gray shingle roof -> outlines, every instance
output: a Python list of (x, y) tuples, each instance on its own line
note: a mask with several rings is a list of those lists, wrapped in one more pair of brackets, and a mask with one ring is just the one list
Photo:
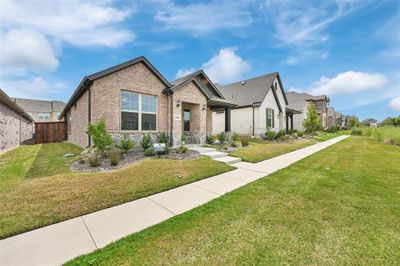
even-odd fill
[[(246, 106), (251, 105), (262, 102), (270, 89), (275, 78), (279, 76), (278, 72), (274, 72), (269, 74), (245, 80), (227, 85), (217, 85), (218, 88), (222, 93), (226, 99), (240, 106)], [(285, 94), (284, 90), (283, 92), (284, 96)]]
[(29, 99), (17, 98), (13, 98), (13, 100), (27, 112), (61, 112), (64, 108), (66, 105), (64, 102), (60, 101), (49, 101), (41, 100)]

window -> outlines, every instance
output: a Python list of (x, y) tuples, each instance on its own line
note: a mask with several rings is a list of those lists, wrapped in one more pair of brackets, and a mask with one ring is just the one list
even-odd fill
[(55, 116), (56, 114), (56, 119), (60, 119), (60, 116), (61, 112), (56, 112)]
[(50, 113), (39, 113), (39, 120), (50, 120)]
[(156, 130), (156, 121), (157, 117), (156, 113), (157, 109), (157, 100), (156, 96), (146, 95), (125, 91), (121, 91), (121, 130)]
[(184, 131), (188, 132), (189, 130), (190, 132), (190, 109), (184, 109), (183, 117), (184, 121)]
[(274, 109), (268, 108), (266, 110), (266, 124), (267, 128), (274, 128), (274, 119), (275, 121)]

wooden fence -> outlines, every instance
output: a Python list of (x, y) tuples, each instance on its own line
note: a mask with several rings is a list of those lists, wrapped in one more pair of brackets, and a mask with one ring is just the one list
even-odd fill
[(35, 122), (35, 134), (36, 144), (45, 143), (49, 143), (60, 142), (66, 140), (66, 126), (65, 122)]

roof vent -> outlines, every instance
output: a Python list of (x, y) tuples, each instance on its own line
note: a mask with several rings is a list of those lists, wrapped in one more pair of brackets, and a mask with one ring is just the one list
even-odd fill
[(242, 86), (246, 84), (246, 81), (242, 81), (241, 84)]

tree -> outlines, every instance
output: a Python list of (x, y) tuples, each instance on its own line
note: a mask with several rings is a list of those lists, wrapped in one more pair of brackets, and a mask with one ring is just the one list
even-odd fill
[(351, 128), (349, 129), (356, 127), (360, 126), (359, 125), (359, 121), (357, 117), (353, 115), (354, 116), (350, 116), (348, 122), (348, 128)]
[(381, 126), (400, 126), (400, 116), (396, 117), (398, 118), (394, 117), (394, 118), (389, 117), (385, 119), (381, 122)]
[(307, 106), (307, 115), (305, 119), (304, 124), (305, 127), (307, 132), (312, 133), (313, 133), (318, 130), (318, 129), (320, 125), (320, 119), (318, 115), (318, 113), (314, 104), (313, 103), (309, 103)]
[(112, 136), (108, 132), (106, 128), (105, 120), (106, 119), (102, 118), (101, 119), (98, 123), (89, 123), (88, 126), (88, 132), (90, 135), (93, 141), (94, 145), (100, 153), (104, 156), (105, 156), (107, 150), (109, 150), (113, 142)]

